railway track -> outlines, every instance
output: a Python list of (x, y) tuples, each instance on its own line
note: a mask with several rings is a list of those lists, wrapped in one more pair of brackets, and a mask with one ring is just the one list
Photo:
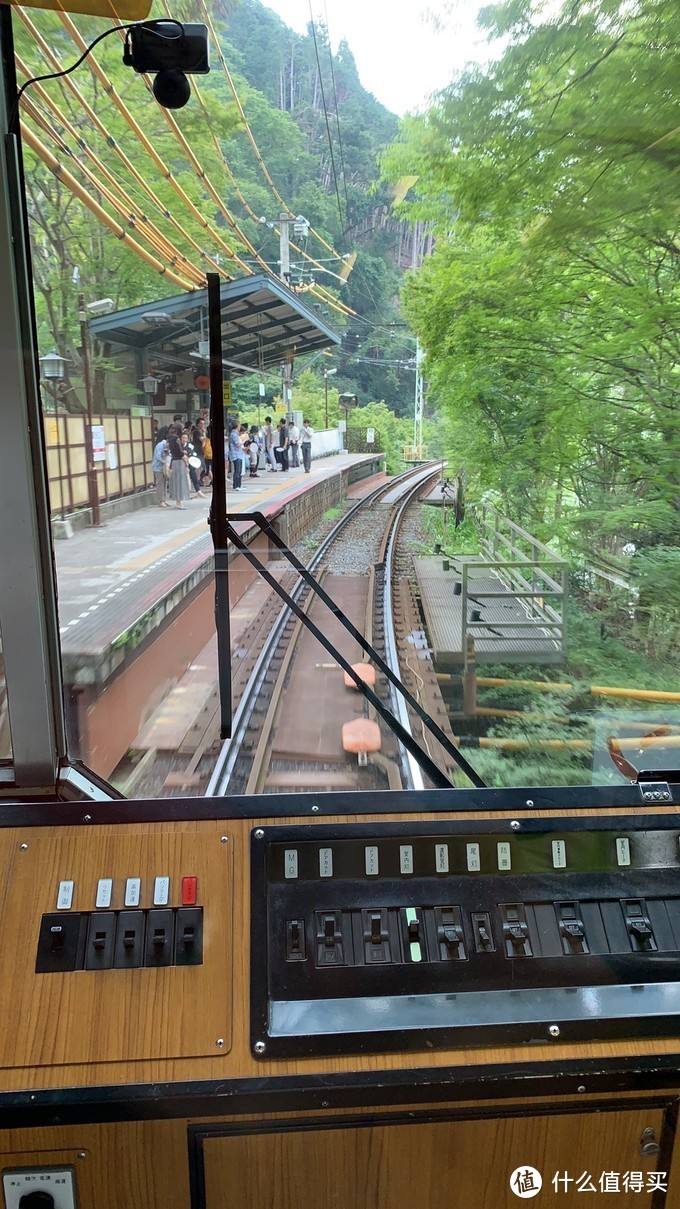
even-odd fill
[[(395, 787), (423, 788), (422, 774), (414, 758), (404, 752), (384, 723), (379, 722), (382, 744), (361, 766), (343, 752), (340, 737), (343, 723), (359, 714), (375, 722), (378, 712), (361, 695), (344, 686), (341, 672), (288, 606), (283, 606), (255, 665), (235, 713), (232, 738), (223, 745), (206, 791), (208, 795)], [(399, 648), (403, 641), (403, 612), (393, 619), (395, 604), (392, 581), (399, 530), (407, 509), (438, 474), (438, 467), (432, 466), (401, 474), (356, 504), (333, 528), (306, 567), (389, 665), (395, 676), (400, 677)], [(349, 662), (365, 662), (366, 656), (301, 578), (291, 594), (296, 603), (330, 638)], [(407, 732), (412, 734), (412, 720), (398, 692), (379, 674), (374, 691), (395, 712)]]

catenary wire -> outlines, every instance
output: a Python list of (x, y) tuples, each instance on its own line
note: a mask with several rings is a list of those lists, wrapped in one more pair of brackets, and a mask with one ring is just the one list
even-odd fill
[(343, 222), (342, 207), (340, 197), (334, 152), (331, 133), (319, 53), (316, 29), (312, 7), (312, 0), (309, 0), (310, 21), (315, 53), (323, 109), (329, 149), (331, 165), (341, 230), (345, 230), (348, 220), (348, 216)]
[[(73, 81), (69, 78), (60, 81), (69, 91), (95, 128), (101, 133), (107, 144), (116, 154), (140, 188), (149, 198), (158, 211), (190, 245), (198, 255), (226, 279), (231, 280), (232, 276), (207, 253), (165, 205), (158, 198), (156, 193), (145, 176), (138, 170), (98, 116), (90, 104)], [(50, 47), (28, 16), (25, 9), (19, 7), (15, 11), (48, 61), (58, 65), (56, 57)], [(205, 228), (203, 221), (201, 225)]]
[[(177, 180), (174, 174), (156, 151), (152, 144), (115, 89), (109, 78), (95, 58), (87, 59), (91, 71), (100, 81), (110, 99), (111, 99), (154, 161), (159, 170), (168, 181), (200, 224), (231, 260), (238, 264), (248, 275), (252, 275), (252, 270), (245, 264), (234, 250), (220, 237), (203, 216), (197, 206), (193, 203)], [(60, 10), (59, 15), (61, 21), (77, 45), (84, 46), (84, 42), (80, 33), (68, 14)]]
[(21, 121), (21, 132), (26, 145), (39, 157), (60, 182), (67, 186), (93, 214), (119, 239), (157, 272), (185, 290), (192, 291), (195, 287), (191, 282), (163, 264), (143, 247), (105, 211), (68, 170), (64, 168), (50, 151), (38, 138), (26, 123)]

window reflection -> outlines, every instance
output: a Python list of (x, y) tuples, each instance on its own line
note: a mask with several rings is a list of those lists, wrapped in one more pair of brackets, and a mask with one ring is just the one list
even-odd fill
[(0, 764), (10, 763), (12, 756), (12, 748), (8, 705), (2, 644), (2, 637), (0, 631)]

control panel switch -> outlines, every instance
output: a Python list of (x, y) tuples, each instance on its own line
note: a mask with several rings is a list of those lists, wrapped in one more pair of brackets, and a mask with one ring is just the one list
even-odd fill
[(565, 955), (584, 954), (589, 952), (585, 929), (585, 925), (580, 913), (580, 908), (578, 902), (562, 902), (555, 905), (562, 948)]
[(185, 965), (198, 965), (203, 963), (203, 909), (195, 907), (180, 908), (176, 913), (174, 964), (180, 966)]
[(144, 965), (148, 967), (156, 967), (167, 966), (173, 964), (174, 944), (174, 912), (170, 909), (157, 909), (148, 911), (147, 918), (146, 937), (144, 957)]
[(66, 914), (43, 914), (40, 928), (35, 973), (68, 972), (82, 967), (84, 939), (87, 917), (78, 913)]
[(444, 961), (451, 960), (466, 961), (463, 929), (460, 908), (456, 906), (435, 908), (434, 913), (440, 959)]
[(389, 964), (392, 960), (388, 922), (388, 913), (386, 909), (361, 910), (364, 959), (365, 964)]
[(114, 968), (137, 968), (143, 966), (144, 950), (144, 912), (140, 910), (120, 911), (118, 916), (114, 956)]
[(495, 946), (491, 929), (490, 917), (488, 913), (484, 912), (473, 912), (471, 915), (471, 920), (476, 952), (495, 952)]
[(341, 912), (316, 912), (316, 966), (339, 966), (345, 964), (344, 945), (341, 924)]
[(417, 963), (428, 960), (423, 913), (422, 908), (417, 907), (400, 908), (399, 913), (404, 955), (406, 963)]
[(304, 961), (306, 957), (305, 927), (303, 919), (294, 919), (286, 922), (286, 961)]
[(114, 957), (114, 947), (116, 928), (116, 916), (114, 912), (95, 912), (90, 915), (85, 957), (85, 970), (100, 970), (112, 968)]
[(507, 957), (514, 957), (533, 956), (533, 951), (529, 934), (529, 929), (523, 904), (507, 904), (500, 907), (503, 924), (503, 935)]
[(621, 904), (631, 945), (632, 950), (636, 952), (644, 952), (655, 951), (657, 947), (645, 902), (639, 898), (629, 900), (623, 900)]
[(2, 1173), (2, 1191), (4, 1195), (2, 1202), (6, 1209), (75, 1209), (75, 1176), (72, 1168), (57, 1168), (33, 1167), (15, 1170), (5, 1169)]

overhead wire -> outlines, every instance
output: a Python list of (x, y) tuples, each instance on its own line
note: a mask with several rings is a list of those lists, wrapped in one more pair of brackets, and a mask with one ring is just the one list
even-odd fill
[[(191, 80), (192, 88), (204, 115), (215, 147), (219, 155), (230, 182), (238, 199), (251, 219), (259, 224), (261, 219), (252, 209), (239, 186), (226, 158), (224, 151), (215, 132), (212, 121), (197, 79), (192, 75)], [(290, 240), (290, 248), (300, 255), (317, 269), (323, 270), (323, 265), (306, 251)], [(254, 257), (258, 263), (269, 271), (269, 266), (260, 257), (259, 252), (254, 252)], [(164, 0), (165, 11), (169, 16), (170, 11), (168, 3)], [(277, 236), (281, 236), (279, 228), (274, 224), (273, 228)], [(321, 296), (319, 291), (324, 287), (319, 287), (313, 291)], [(344, 303), (337, 308), (344, 313)], [(281, 203), (289, 215), (293, 213)], [(338, 260), (342, 261), (342, 257), (336, 256)], [(324, 293), (323, 300), (327, 301)], [(351, 308), (347, 308), (350, 314)]]
[[(146, 231), (138, 229), (128, 207), (97, 176), (94, 172), (85, 165), (75, 160), (79, 170), (92, 187), (104, 198), (124, 222), (146, 238), (157, 255), (168, 261), (171, 269), (177, 269), (177, 256), (160, 244)], [(25, 115), (43, 130), (62, 153), (73, 161), (74, 157), (60, 134), (37, 108), (32, 100), (24, 99)], [(200, 288), (204, 282), (204, 276), (190, 265), (181, 267), (191, 284), (191, 288)]]
[[(223, 251), (249, 275), (254, 272), (233, 250), (209, 224), (188, 196), (148, 139), (99, 64), (92, 59), (88, 65), (164, 177), (178, 194), (202, 228)], [(182, 234), (203, 259), (209, 261), (227, 280), (232, 278), (219, 263), (207, 254), (174, 217), (166, 206), (159, 203), (155, 193), (118, 145), (75, 84), (66, 77), (60, 82), (68, 87), (74, 97), (122, 160), (137, 182), (152, 199), (159, 210)], [(311, 289), (321, 302), (344, 316), (356, 316), (356, 312), (316, 282)], [(23, 9), (18, 8), (17, 12), (48, 61), (58, 67), (59, 61)], [(77, 46), (84, 52), (87, 47), (76, 26), (64, 12), (59, 12), (62, 22)], [(198, 174), (203, 180), (205, 175), (178, 127), (177, 132), (184, 144)], [(296, 244), (291, 244), (292, 248), (320, 270), (323, 266)], [(268, 269), (250, 242), (240, 233), (246, 245), (256, 261)], [(214, 199), (221, 205), (220, 196), (212, 192)], [(326, 243), (327, 249), (337, 256), (331, 246)], [(236, 223), (231, 218), (231, 224), (235, 229)]]
[[(58, 122), (92, 163), (99, 174), (99, 179), (93, 175), (89, 178), (95, 186), (103, 191), (102, 178), (120, 195), (115, 204), (128, 223), (148, 241), (158, 254), (162, 255), (172, 265), (180, 267), (189, 276), (193, 277), (197, 285), (204, 283), (204, 273), (188, 259), (189, 258), (170, 242), (148, 217), (141, 208), (127, 193), (115, 176), (88, 144), (82, 135), (63, 114), (58, 106), (41, 86), (36, 84), (33, 89), (45, 107), (49, 108)], [(86, 171), (74, 152), (68, 147), (62, 135), (52, 127), (32, 101), (25, 101), (24, 105), (30, 104), (31, 117), (49, 136), (82, 170)], [(22, 74), (27, 74), (29, 70), (17, 54), (16, 59), (17, 66)]]
[(118, 223), (112, 218), (67, 169), (66, 170), (26, 123), (22, 119), (21, 124), (22, 137), (27, 145), (42, 161), (61, 183), (65, 185), (115, 236), (156, 271), (185, 290), (195, 290), (195, 284), (183, 277), (161, 262), (144, 248)]
[[(89, 58), (87, 62), (91, 71), (100, 81), (106, 92), (155, 163), (159, 170), (179, 196), (203, 229), (209, 233), (212, 240), (217, 242), (226, 255), (243, 269), (248, 275), (252, 275), (252, 271), (210, 225), (176, 179), (174, 174), (158, 153), (117, 92), (106, 73), (95, 58)], [(77, 45), (84, 49), (85, 42), (70, 16), (63, 11), (59, 11), (59, 18)]]
[[(154, 101), (158, 106), (172, 133), (184, 152), (201, 182), (213, 200), (231, 228), (250, 253), (262, 266), (266, 267), (265, 262), (261, 260), (255, 249), (234, 218), (197, 157), (194, 153), (171, 111), (157, 102), (154, 96)], [(140, 73), (151, 96), (153, 97), (153, 86), (149, 73)], [(117, 22), (123, 40), (125, 40), (125, 26)]]
[(349, 206), (343, 144), (339, 114), (339, 107), (335, 76), (333, 56), (331, 47), (327, 8), (326, 0), (324, 0), (324, 9), (325, 23), (328, 40), (328, 49), (335, 109), (335, 113), (339, 152), (345, 202), (346, 225), (344, 234), (349, 228)]
[[(67, 88), (94, 127), (101, 133), (109, 147), (113, 150), (139, 186), (150, 199), (155, 207), (185, 239), (201, 258), (228, 280), (233, 278), (214, 258), (207, 253), (172, 213), (159, 199), (155, 191), (148, 181), (132, 162), (101, 120), (75, 83), (68, 77), (59, 82)], [(14, 10), (22, 21), (47, 60), (54, 65), (58, 65), (59, 60), (23, 8), (19, 7)], [(204, 221), (200, 221), (203, 228), (208, 229)]]
[(340, 221), (341, 230), (344, 230), (348, 219), (343, 220), (334, 152), (327, 106), (319, 53), (317, 35), (312, 6), (312, 0), (309, 1), (310, 20), (317, 66), (321, 96), (328, 141), (331, 165)]
[[(211, 35), (217, 54), (218, 59), (225, 75), (240, 116), (257, 160), (262, 170), (270, 190), (282, 209), (291, 219), (296, 217), (284, 201), (277, 189), (267, 169), (248, 122), (230, 72), (224, 58), (216, 30), (205, 0), (199, 0), (199, 5), (203, 17)], [(336, 250), (310, 224), (310, 231), (318, 241), (332, 253), (337, 256)]]

